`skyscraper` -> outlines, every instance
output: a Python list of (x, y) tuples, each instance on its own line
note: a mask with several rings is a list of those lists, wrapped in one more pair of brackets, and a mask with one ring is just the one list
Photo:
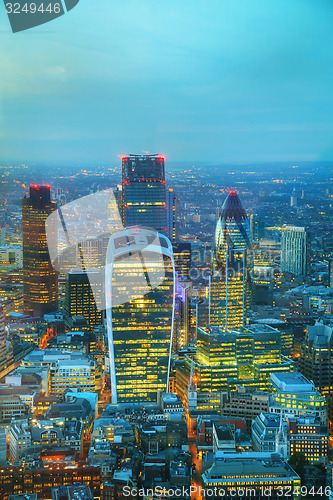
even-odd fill
[(191, 261), (191, 243), (187, 242), (173, 242), (172, 246), (173, 246), (174, 257), (175, 261), (175, 268), (176, 272), (179, 276), (183, 276), (190, 279)]
[(248, 251), (252, 248), (249, 223), (246, 213), (235, 191), (230, 191), (224, 203), (217, 223), (213, 247), (213, 268), (214, 274), (210, 284), (210, 324), (220, 326), (229, 329), (240, 327), (244, 324), (245, 314), (251, 303), (251, 274), (252, 262)]
[[(157, 391), (168, 391), (168, 381), (174, 319), (175, 290), (174, 285), (174, 261), (171, 243), (166, 237), (151, 231), (141, 232), (134, 227), (124, 231), (122, 235), (118, 233), (112, 236), (109, 243), (106, 272), (107, 312), (107, 326), (109, 343), (112, 403), (143, 401), (157, 401)], [(142, 240), (148, 249), (142, 252)]]
[(251, 236), (253, 241), (258, 241), (262, 238), (264, 237), (265, 225), (263, 218), (258, 214), (251, 214), (250, 217), (250, 226)]
[(175, 193), (173, 189), (167, 189), (166, 192), (166, 197), (167, 219), (167, 235), (170, 240), (170, 241), (174, 242), (176, 239), (176, 232), (177, 234), (176, 227), (176, 197)]
[(192, 287), (192, 283), (189, 279), (185, 279), (181, 276), (176, 276), (176, 280), (175, 317), (175, 330), (173, 336), (173, 352), (175, 353), (189, 343), (190, 339), (191, 315), (191, 305)]
[(56, 271), (53, 268), (51, 263), (46, 239), (45, 224), (46, 219), (56, 208), (56, 203), (52, 202), (50, 198), (50, 186), (44, 186), (34, 185), (30, 187), (29, 196), (25, 196), (22, 201), (23, 245), (24, 294), (24, 312), (32, 316), (42, 316), (47, 313), (57, 310), (58, 306), (58, 279)]
[(308, 232), (305, 227), (285, 226), (282, 231), (281, 248), (281, 268), (282, 272), (289, 272), (297, 276), (306, 276), (309, 271), (309, 265), (310, 263), (309, 259), (310, 241)]
[(166, 196), (164, 158), (158, 155), (147, 155), (142, 156), (138, 155), (131, 155), (122, 158), (122, 202), (123, 208), (122, 213), (124, 226), (127, 227), (139, 225), (153, 228), (167, 234), (167, 221)]
[[(71, 269), (73, 270), (66, 275), (65, 298), (65, 313), (68, 318), (75, 316), (83, 316), (88, 320), (91, 331), (95, 325), (101, 324), (102, 320), (102, 312), (97, 309), (95, 299), (92, 291), (87, 273), (77, 269)], [(90, 268), (90, 278), (92, 278), (94, 271)], [(99, 278), (99, 273), (96, 269), (96, 277)]]

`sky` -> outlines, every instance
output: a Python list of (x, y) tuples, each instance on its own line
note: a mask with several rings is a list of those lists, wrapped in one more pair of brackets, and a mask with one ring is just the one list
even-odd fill
[(117, 155), (147, 152), (164, 154), (167, 161), (227, 162), (304, 161), (333, 160), (333, 1), (328, 0), (81, 0), (77, 6), (64, 16), (40, 27), (16, 34), (12, 34), (2, 1), (0, 7), (0, 162), (86, 163), (117, 162)]

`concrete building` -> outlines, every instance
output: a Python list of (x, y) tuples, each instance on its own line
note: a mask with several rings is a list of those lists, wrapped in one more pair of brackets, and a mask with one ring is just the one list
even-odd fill
[(291, 487), (291, 498), (297, 500), (299, 496), (296, 489), (301, 487), (301, 480), (297, 473), (283, 460), (279, 454), (247, 452), (243, 453), (230, 453), (216, 452), (214, 465), (202, 474), (203, 488), (209, 489), (212, 493), (210, 498), (215, 499), (222, 498), (242, 498), (246, 490), (248, 498), (251, 492), (252, 498), (261, 496), (262, 488), (267, 489), (268, 494), (272, 499), (277, 495), (278, 491), (283, 491), (284, 488)]
[(322, 423), (318, 417), (306, 416), (297, 418), (293, 417), (288, 418), (289, 433), (290, 441), (290, 454), (300, 453), (304, 454), (309, 463), (314, 465), (319, 464), (326, 465), (327, 461), (328, 443), (328, 438), (329, 438), (327, 425)]
[(289, 434), (288, 423), (280, 414), (279, 416), (266, 413), (267, 414), (261, 413), (252, 423), (252, 439), (255, 450), (259, 452), (272, 453), (279, 453), (286, 459), (290, 457)]
[(252, 422), (256, 417), (262, 413), (268, 413), (269, 409), (269, 395), (267, 392), (247, 389), (242, 386), (238, 386), (236, 391), (229, 394), (229, 398), (224, 402), (222, 410), (222, 415), (229, 417), (239, 417), (244, 418), (248, 432), (250, 432)]
[(18, 460), (25, 456), (27, 449), (31, 447), (32, 440), (29, 426), (27, 421), (22, 423), (14, 423), (11, 427), (9, 433), (9, 443), (10, 455), (13, 460)]

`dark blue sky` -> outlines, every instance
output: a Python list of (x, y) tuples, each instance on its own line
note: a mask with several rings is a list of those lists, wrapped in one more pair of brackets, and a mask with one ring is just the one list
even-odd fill
[(71, 162), (117, 162), (117, 154), (139, 153), (144, 150), (165, 155), (167, 160), (216, 161), (223, 162), (333, 160), (333, 0), (81, 0), (77, 7), (65, 16), (39, 28), (13, 35), (3, 8), (0, 13), (0, 160)]

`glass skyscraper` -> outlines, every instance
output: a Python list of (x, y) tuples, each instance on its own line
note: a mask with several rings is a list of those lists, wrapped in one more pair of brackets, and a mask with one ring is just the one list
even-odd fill
[(122, 209), (123, 225), (127, 227), (139, 225), (152, 228), (167, 234), (167, 216), (166, 195), (165, 176), (164, 157), (157, 155), (150, 155), (130, 155), (122, 158)]
[(248, 251), (252, 248), (249, 221), (236, 192), (230, 191), (224, 203), (217, 223), (213, 247), (213, 276), (211, 280), (209, 293), (210, 307), (209, 321), (211, 325), (221, 326), (227, 329), (237, 328), (244, 324), (245, 314), (251, 303), (251, 276), (252, 260)]
[(40, 317), (47, 313), (56, 311), (58, 307), (58, 279), (57, 274), (51, 263), (46, 239), (45, 222), (47, 218), (56, 208), (56, 203), (52, 202), (50, 198), (50, 186), (45, 186), (34, 185), (30, 187), (29, 196), (25, 196), (22, 201), (23, 246), (24, 293), (24, 313), (36, 317)]
[(297, 276), (306, 276), (309, 271), (310, 261), (309, 257), (310, 249), (310, 241), (308, 232), (305, 227), (289, 226), (285, 226), (282, 231), (281, 246), (281, 268), (282, 272), (290, 272)]
[[(97, 308), (94, 296), (92, 291), (87, 273), (79, 269), (73, 269), (68, 273), (66, 274), (65, 297), (64, 311), (67, 317), (69, 318), (73, 316), (84, 316), (88, 321), (90, 329), (93, 330), (94, 326), (102, 323), (102, 311)], [(89, 269), (90, 277), (92, 279), (95, 272), (96, 282), (99, 277), (99, 271), (97, 270)]]
[[(168, 379), (174, 320), (175, 289), (174, 284), (175, 280), (174, 261), (171, 243), (167, 238), (153, 231), (141, 231), (137, 228), (131, 228), (111, 236), (109, 244), (106, 271), (107, 322), (109, 344), (112, 403), (144, 401), (157, 401), (157, 391), (168, 391)], [(145, 247), (143, 251), (142, 242)]]

